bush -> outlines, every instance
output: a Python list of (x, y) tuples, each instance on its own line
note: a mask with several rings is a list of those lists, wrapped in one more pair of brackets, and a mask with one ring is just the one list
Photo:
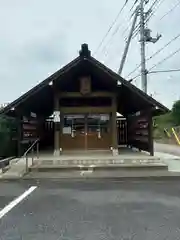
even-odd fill
[(180, 125), (180, 100), (176, 101), (173, 105), (172, 110), (172, 116), (176, 125)]
[(7, 157), (18, 154), (17, 153), (17, 123), (15, 119), (6, 117), (4, 116), (0, 116), (0, 157)]

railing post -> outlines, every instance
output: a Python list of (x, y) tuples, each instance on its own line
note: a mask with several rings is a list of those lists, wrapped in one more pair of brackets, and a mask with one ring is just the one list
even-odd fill
[(37, 142), (37, 159), (39, 159), (39, 142)]
[(32, 166), (34, 163), (34, 146), (32, 149)]
[(34, 159), (35, 155), (34, 152), (36, 143), (37, 144), (36, 148), (37, 147), (36, 151), (37, 149), (37, 158), (39, 158), (39, 141), (38, 143), (39, 139), (37, 139), (28, 149), (24, 154), (23, 156), (25, 157), (26, 161), (26, 171), (27, 173), (29, 169), (28, 162), (28, 154), (31, 150), (32, 157), (31, 155), (32, 161), (32, 165), (34, 165)]
[(26, 173), (27, 173), (29, 169), (28, 166), (28, 156), (26, 154)]

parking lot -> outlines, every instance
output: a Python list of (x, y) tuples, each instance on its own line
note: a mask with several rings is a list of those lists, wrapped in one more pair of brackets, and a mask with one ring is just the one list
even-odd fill
[(169, 240), (179, 239), (180, 233), (180, 185), (178, 181), (167, 181), (163, 182), (147, 181), (139, 182), (92, 181), (94, 180), (77, 182), (69, 181), (50, 181), (46, 180), (41, 182), (30, 181), (14, 182), (0, 182), (0, 240), (39, 239), (47, 240), (68, 239), (88, 239), (109, 239), (144, 240), (171, 239)]

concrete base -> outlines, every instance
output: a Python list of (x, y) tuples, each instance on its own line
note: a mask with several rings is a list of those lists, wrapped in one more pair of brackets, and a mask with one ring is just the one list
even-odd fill
[(118, 150), (119, 149), (113, 149), (112, 152), (113, 156), (118, 156), (119, 155)]
[(108, 170), (102, 171), (91, 171), (93, 172), (84, 171), (84, 174), (80, 174), (83, 172), (81, 171), (74, 170), (70, 171), (57, 171), (35, 172), (31, 172), (23, 177), (23, 179), (27, 179), (29, 180), (34, 179), (39, 181), (41, 179), (48, 180), (53, 179), (66, 180), (71, 181), (88, 180), (92, 179), (93, 181), (96, 180), (104, 180), (102, 181), (109, 180), (118, 181), (131, 180), (135, 181), (136, 180), (140, 181), (141, 180), (157, 180), (161, 181), (168, 180), (179, 180), (180, 178), (180, 174), (178, 173), (173, 173), (169, 172), (166, 170), (155, 170), (151, 171), (147, 170), (134, 170), (129, 171), (125, 170), (125, 171), (121, 170), (107, 171)]
[(52, 155), (56, 156), (60, 156), (60, 150), (54, 150), (54, 154)]
[[(60, 155), (61, 151), (54, 151), (54, 155), (52, 152), (40, 153), (39, 158), (34, 160), (33, 166), (31, 156), (29, 156), (28, 163), (29, 171), (35, 172), (37, 174), (44, 171), (45, 173), (49, 172), (53, 175), (54, 171), (61, 175), (64, 175), (66, 171), (68, 176), (72, 175), (72, 171), (90, 173), (86, 170), (90, 168), (100, 176), (102, 172), (113, 176), (113, 172), (119, 174), (125, 171), (127, 176), (131, 176), (134, 171), (138, 176), (137, 172), (144, 172), (150, 173), (156, 172), (157, 174), (161, 172), (168, 172), (168, 165), (166, 160), (165, 162), (163, 157), (157, 155), (153, 157), (146, 153), (134, 151), (130, 149), (124, 148), (126, 149), (120, 149), (120, 154), (118, 155), (117, 149), (112, 150), (105, 153), (104, 151), (97, 154), (96, 152), (89, 152), (84, 155), (84, 152), (80, 154), (70, 153)], [(9, 169), (5, 174), (1, 173), (1, 178), (21, 178), (26, 172), (26, 159), (22, 158), (20, 159), (15, 159), (15, 163), (10, 165)], [(172, 158), (171, 161), (167, 161), (172, 163)]]

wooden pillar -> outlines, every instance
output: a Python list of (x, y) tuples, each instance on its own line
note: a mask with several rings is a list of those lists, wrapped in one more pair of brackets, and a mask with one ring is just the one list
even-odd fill
[(23, 153), (22, 144), (23, 137), (22, 134), (23, 136), (22, 127), (22, 114), (20, 110), (18, 109), (13, 110), (15, 111), (16, 120), (17, 122), (16, 121), (17, 127), (17, 156), (20, 157), (21, 157)]
[(22, 116), (18, 115), (17, 126), (17, 136), (18, 134), (17, 141), (17, 152), (19, 158), (22, 154), (22, 149), (21, 145), (22, 137), (22, 128), (21, 117)]
[(149, 151), (151, 156), (154, 156), (154, 148), (153, 133), (153, 124), (152, 115), (152, 111), (150, 108), (148, 115), (149, 115), (148, 118), (149, 123), (148, 126), (148, 133), (149, 139), (148, 137), (149, 147)]
[(59, 135), (60, 133), (59, 140), (60, 152), (61, 154), (62, 148), (62, 136), (63, 132), (64, 120), (64, 113), (62, 112), (60, 112), (60, 130)]
[(59, 108), (60, 110), (59, 103), (59, 98), (57, 93), (55, 91), (54, 93), (54, 154), (55, 156), (59, 156), (60, 154), (60, 113)]
[(117, 111), (117, 102), (116, 97), (115, 95), (112, 99), (112, 116), (111, 120), (112, 124), (112, 149), (113, 155), (118, 155), (118, 144), (117, 129), (116, 113)]

